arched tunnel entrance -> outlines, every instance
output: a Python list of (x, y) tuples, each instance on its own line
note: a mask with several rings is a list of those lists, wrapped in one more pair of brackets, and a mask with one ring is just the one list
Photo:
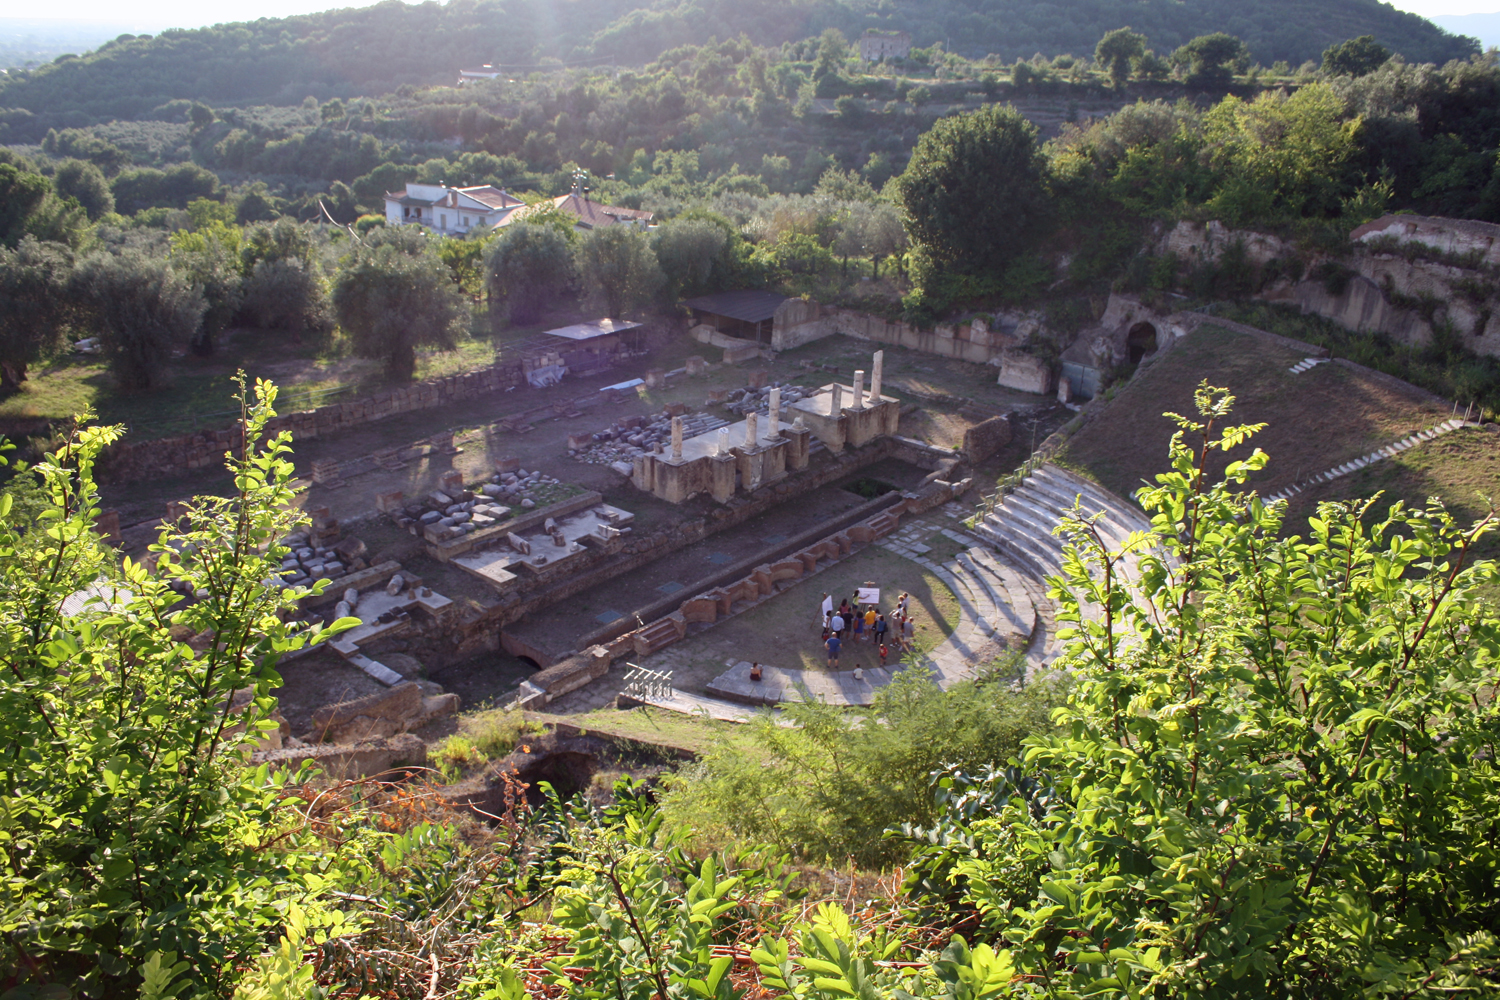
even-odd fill
[(1136, 365), (1145, 357), (1155, 352), (1158, 348), (1157, 331), (1154, 325), (1148, 322), (1139, 322), (1128, 331), (1127, 338), (1127, 348), (1129, 364)]

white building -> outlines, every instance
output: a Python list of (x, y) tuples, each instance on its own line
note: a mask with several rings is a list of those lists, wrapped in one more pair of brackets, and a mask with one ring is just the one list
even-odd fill
[(419, 224), (444, 234), (465, 233), (474, 228), (497, 226), (525, 202), (492, 185), (457, 188), (440, 185), (407, 183), (404, 192), (385, 194), (386, 219), (387, 225)]
[(457, 86), (462, 87), (467, 83), (480, 80), (493, 80), (501, 76), (501, 71), (497, 70), (490, 64), (485, 64), (482, 68), (475, 70), (468, 70), (460, 69)]

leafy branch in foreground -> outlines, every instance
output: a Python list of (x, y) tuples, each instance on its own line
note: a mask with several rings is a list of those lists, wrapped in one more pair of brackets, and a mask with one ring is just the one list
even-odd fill
[(1050, 782), (1043, 796), (1003, 784), (998, 812), (965, 824), (969, 849), (948, 851), (946, 870), (965, 903), (981, 912), (986, 934), (1008, 941), (1017, 970), (1045, 995), (1215, 997), (1492, 995), (1500, 986), (1500, 853), (1500, 777), (1496, 768), (1499, 620), (1477, 591), (1497, 578), (1496, 565), (1471, 560), (1471, 547), (1498, 521), (1494, 513), (1470, 527), (1459, 527), (1436, 500), (1420, 512), (1393, 505), (1386, 519), (1368, 530), (1361, 519), (1371, 502), (1323, 504), (1306, 537), (1282, 535), (1283, 506), (1234, 489), (1266, 461), (1260, 451), (1229, 465), (1224, 482), (1205, 483), (1206, 456), (1241, 445), (1258, 428), (1225, 426), (1234, 398), (1204, 384), (1197, 394), (1200, 419), (1181, 418), (1171, 446), (1172, 469), (1141, 495), (1154, 529), (1130, 542), (1140, 559), (1132, 573), (1122, 552), (1105, 550), (1083, 515), (1063, 529), (1071, 538), (1064, 576), (1053, 580), (1076, 684), (1069, 705), (1056, 714), (1065, 735), (1033, 739), (1024, 756), (1026, 769)]
[[(184, 962), (196, 990), (223, 990), (238, 955), (258, 953), (264, 933), (283, 921), (285, 907), (334, 856), (292, 855), (275, 848), (285, 776), (246, 766), (245, 756), (272, 722), (279, 657), (339, 630), (306, 629), (286, 619), (306, 590), (280, 587), (274, 579), (285, 549), (277, 541), (300, 522), (291, 491), (290, 435), (283, 433), (260, 446), (277, 390), (261, 381), (252, 400), (241, 378), (243, 452), (226, 456), (237, 492), (230, 498), (197, 498), (180, 523), (165, 525), (151, 551), (155, 567), (127, 559), (117, 568), (92, 533), (99, 502), (91, 471), (101, 451), (120, 437), (121, 429), (79, 426), (61, 449), (34, 468), (50, 501), (23, 538), (11, 516), (9, 496), (0, 497), (0, 852), (0, 931), (6, 939), (0, 975), (25, 984), (63, 983), (80, 996), (108, 996), (139, 989), (145, 968)], [(231, 706), (246, 688), (252, 696), (242, 710)]]

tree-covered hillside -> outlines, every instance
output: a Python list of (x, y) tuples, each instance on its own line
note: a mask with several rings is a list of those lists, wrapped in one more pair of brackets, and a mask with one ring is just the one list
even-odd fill
[(372, 7), (119, 39), (81, 57), (66, 57), (35, 71), (10, 73), (0, 84), (1, 111), (15, 124), (30, 114), (66, 117), (63, 126), (147, 114), (175, 98), (225, 103), (297, 103), (305, 98), (384, 94), (403, 84), (448, 82), (459, 67), (489, 62), (522, 73), (549, 60), (643, 64), (673, 46), (744, 34), (758, 44), (780, 44), (835, 27), (852, 36), (870, 27), (909, 30), (918, 46), (941, 45), (970, 57), (993, 53), (1003, 58), (1090, 52), (1104, 32), (1127, 24), (1146, 34), (1159, 52), (1169, 51), (1197, 36), (1223, 30), (1246, 41), (1252, 58), (1266, 64), (1316, 59), (1327, 46), (1366, 33), (1412, 62), (1442, 62), (1472, 54), (1475, 44), (1375, 0), (1071, 0), (1059, 4), (1032, 0), (766, 0), (752, 5), (721, 0), (663, 0), (637, 9), (631, 0), (583, 0), (554, 4), (531, 0), (475, 0), (413, 6), (389, 0)]

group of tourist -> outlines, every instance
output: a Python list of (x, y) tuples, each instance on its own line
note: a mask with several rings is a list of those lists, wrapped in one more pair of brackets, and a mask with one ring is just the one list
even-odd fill
[(835, 608), (833, 596), (823, 593), (820, 615), (823, 643), (828, 654), (829, 668), (838, 668), (841, 650), (846, 643), (869, 643), (874, 646), (881, 666), (886, 666), (893, 648), (899, 656), (912, 649), (914, 642), (915, 622), (910, 610), (910, 594), (902, 593), (889, 619), (874, 602), (861, 602), (858, 590), (851, 599), (845, 598)]

